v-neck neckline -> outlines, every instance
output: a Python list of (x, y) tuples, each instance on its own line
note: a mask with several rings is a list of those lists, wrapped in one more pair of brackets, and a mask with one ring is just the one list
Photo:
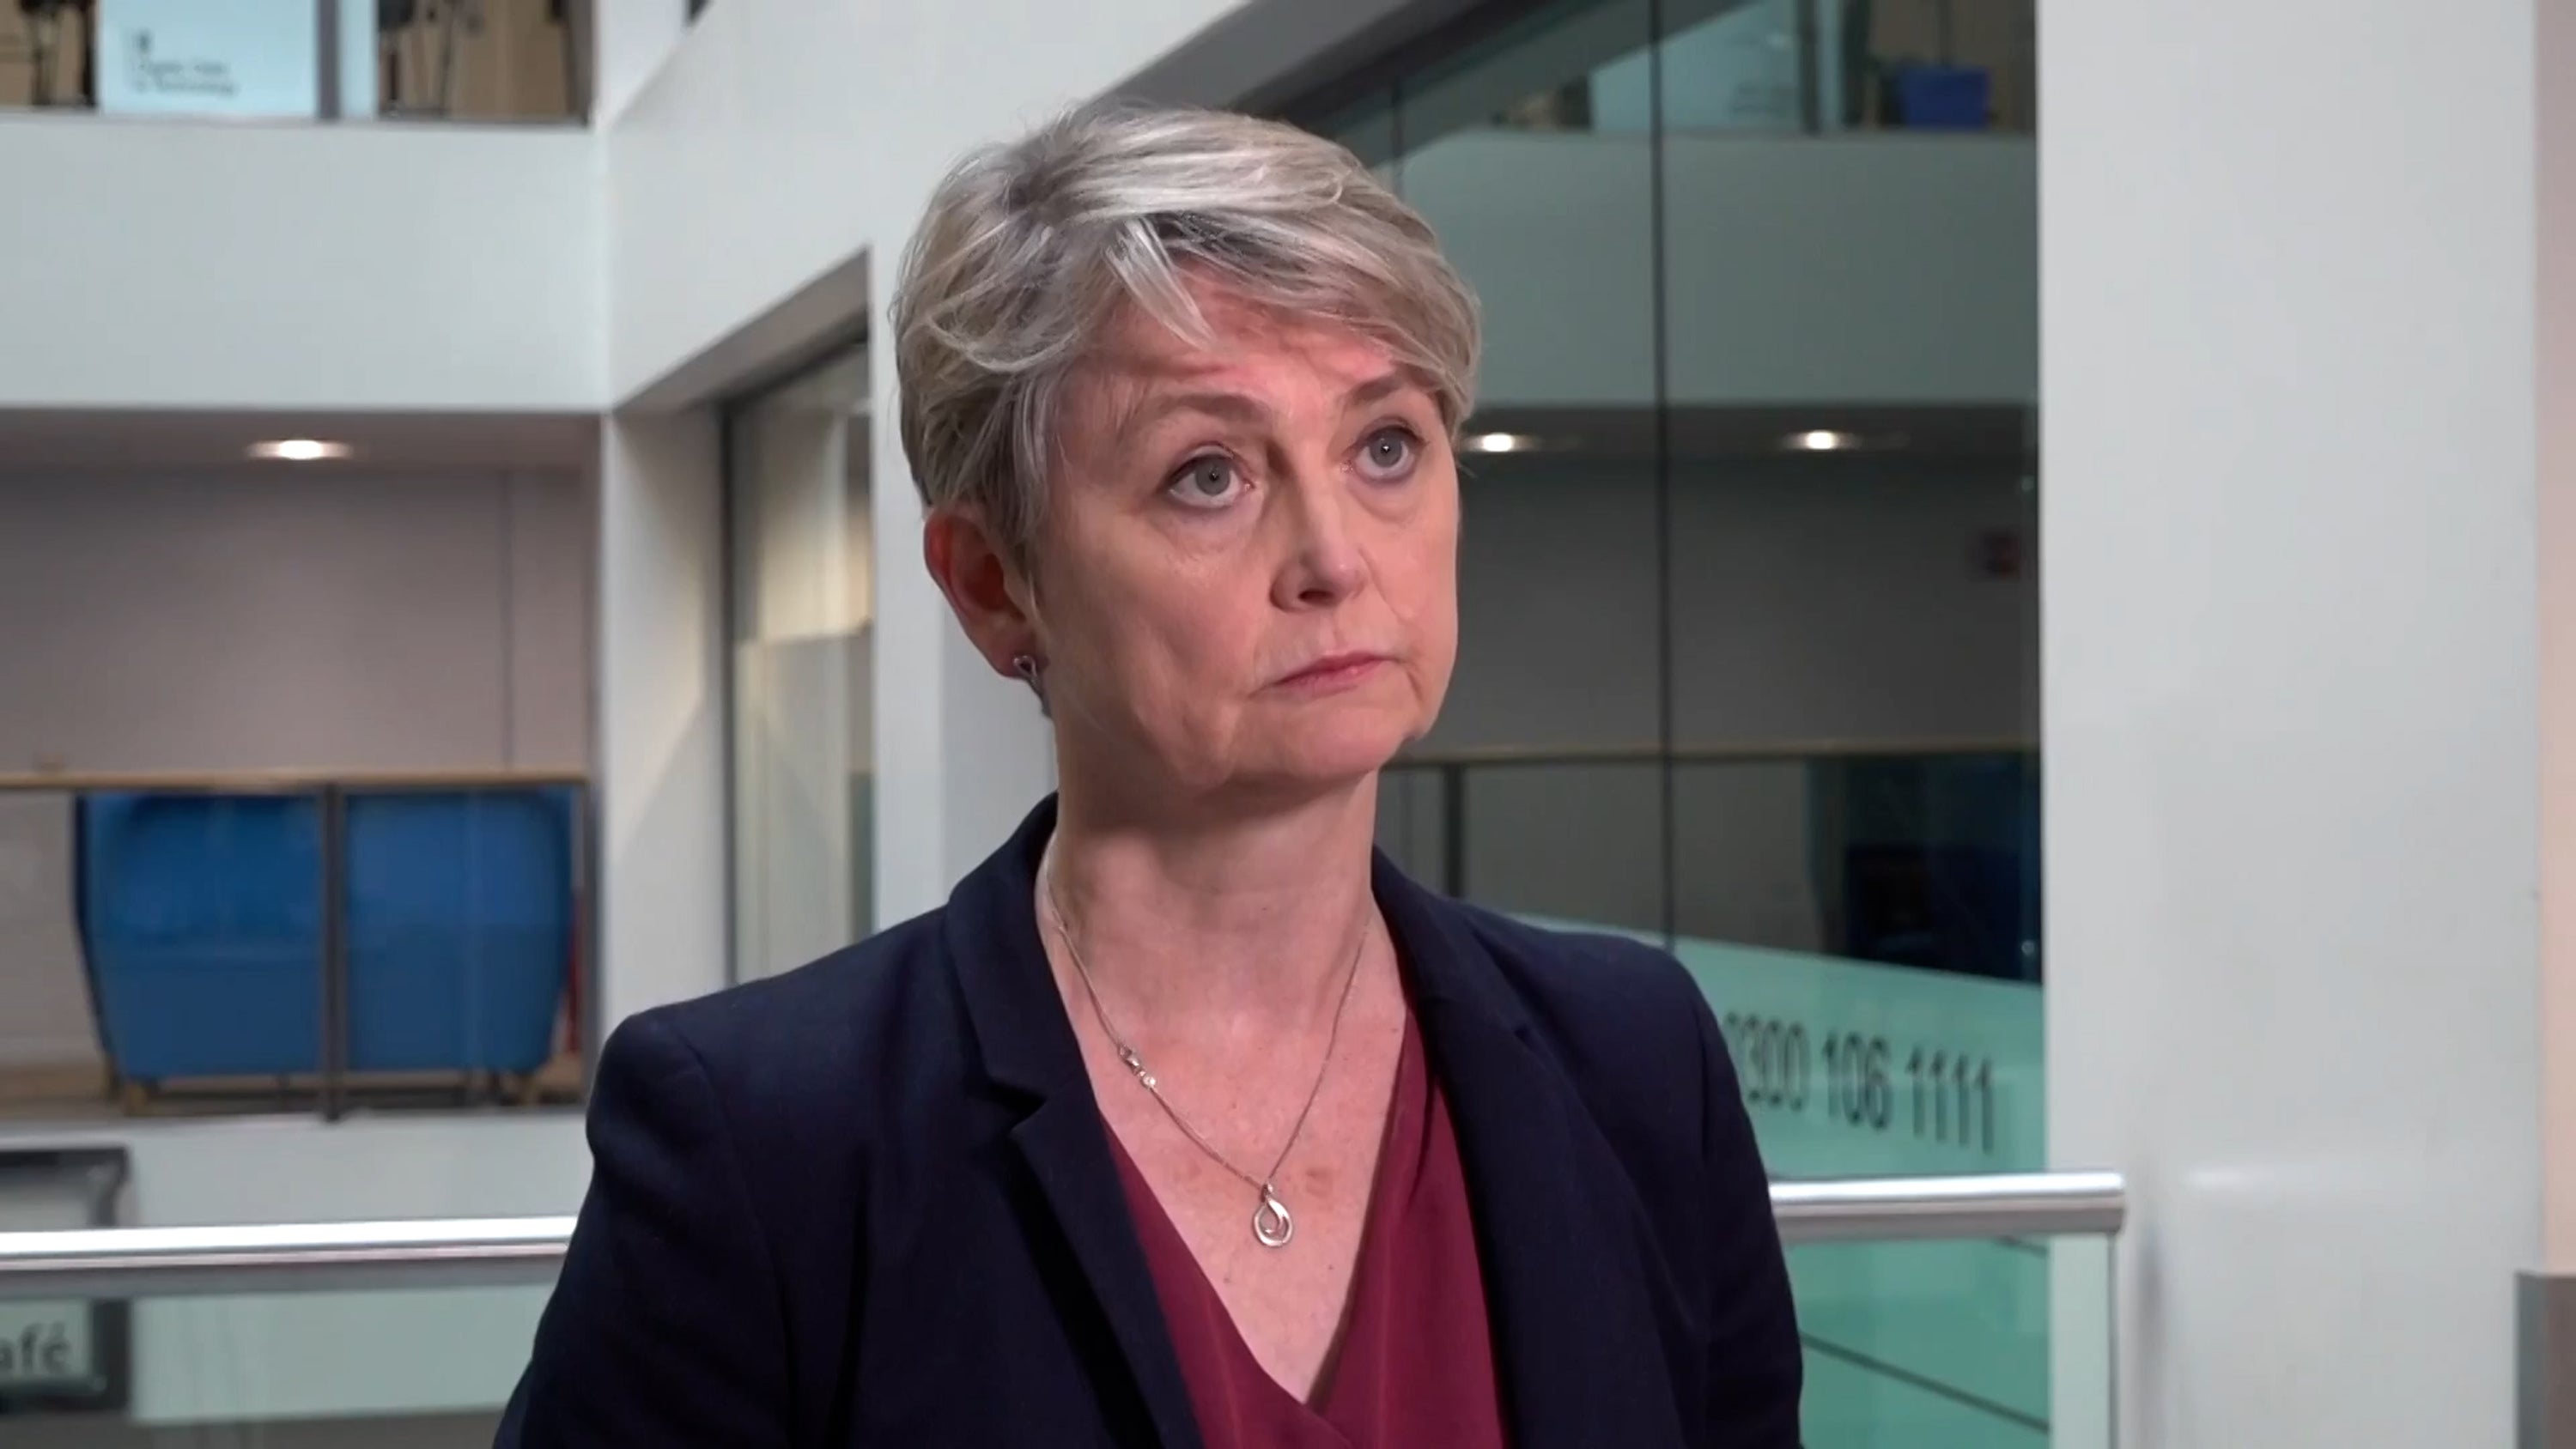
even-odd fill
[[(1223, 1355), (1248, 1371), (1256, 1389), (1347, 1449), (1350, 1434), (1334, 1417), (1337, 1392), (1347, 1380), (1344, 1357), (1379, 1274), (1374, 1271), (1397, 1204), (1389, 1190), (1396, 1153), (1410, 1137), (1419, 1135), (1422, 1100), (1428, 1095), (1427, 1068), (1418, 1026), (1408, 1008), (1398, 1062), (1374, 1162), (1363, 1224), (1334, 1338), (1313, 1398), (1301, 1397), (1271, 1374), (1250, 1345), (1232, 1311), (1116, 1130), (1103, 1123), (1141, 1237), (1159, 1238), (1164, 1251), (1148, 1250), (1149, 1264), (1174, 1255), (1188, 1266), (1183, 1291), (1204, 1302), (1221, 1333)], [(1159, 1271), (1155, 1273), (1158, 1295), (1163, 1287)]]

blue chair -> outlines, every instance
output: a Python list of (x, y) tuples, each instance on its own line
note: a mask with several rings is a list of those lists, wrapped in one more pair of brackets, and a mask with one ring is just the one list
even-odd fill
[(138, 1085), (179, 1078), (311, 1073), (321, 1068), (323, 951), (320, 801), (313, 796), (95, 793), (79, 801), (78, 915), (105, 1047), (119, 1079)]
[(514, 788), (349, 795), (346, 804), (349, 1066), (354, 1073), (447, 1071), (532, 1074), (548, 1060), (569, 975), (574, 938), (574, 791)]

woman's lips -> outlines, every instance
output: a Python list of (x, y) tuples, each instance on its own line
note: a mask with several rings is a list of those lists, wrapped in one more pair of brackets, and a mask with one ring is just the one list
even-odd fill
[(1316, 690), (1344, 687), (1364, 680), (1388, 662), (1383, 655), (1352, 652), (1326, 656), (1280, 679), (1276, 687), (1293, 689)]

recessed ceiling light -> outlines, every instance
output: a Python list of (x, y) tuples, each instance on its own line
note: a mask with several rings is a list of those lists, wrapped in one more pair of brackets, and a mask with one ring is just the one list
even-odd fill
[(1488, 454), (1500, 454), (1530, 451), (1538, 445), (1539, 440), (1532, 435), (1503, 432), (1489, 432), (1467, 435), (1463, 442), (1467, 451)]
[(348, 459), (355, 450), (345, 442), (300, 438), (262, 441), (254, 444), (247, 451), (253, 459), (298, 462), (328, 461)]
[(1830, 429), (1813, 429), (1790, 434), (1782, 440), (1782, 447), (1791, 450), (1821, 452), (1845, 451), (1859, 448), (1864, 443), (1859, 435), (1846, 431)]

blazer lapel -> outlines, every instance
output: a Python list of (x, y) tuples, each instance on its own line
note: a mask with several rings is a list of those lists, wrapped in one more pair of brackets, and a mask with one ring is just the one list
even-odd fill
[(1409, 963), (1417, 1019), (1449, 1103), (1472, 1199), (1498, 1372), (1515, 1445), (1597, 1444), (1625, 1449), (1680, 1441), (1664, 1354), (1645, 1286), (1636, 1224), (1610, 1181), (1592, 1169), (1616, 1167), (1563, 1073), (1542, 1055), (1524, 1012), (1456, 906), (1422, 891), (1381, 855), (1376, 876), (1377, 899)]
[(989, 1075), (998, 1086), (1025, 1095), (1030, 1108), (1010, 1134), (1106, 1320), (1164, 1449), (1202, 1449), (1195, 1415), (1074, 1036), (1048, 972), (1033, 905), (1036, 863), (1054, 826), (1055, 804), (1050, 796), (1006, 845), (958, 886), (945, 917), (952, 956)]

